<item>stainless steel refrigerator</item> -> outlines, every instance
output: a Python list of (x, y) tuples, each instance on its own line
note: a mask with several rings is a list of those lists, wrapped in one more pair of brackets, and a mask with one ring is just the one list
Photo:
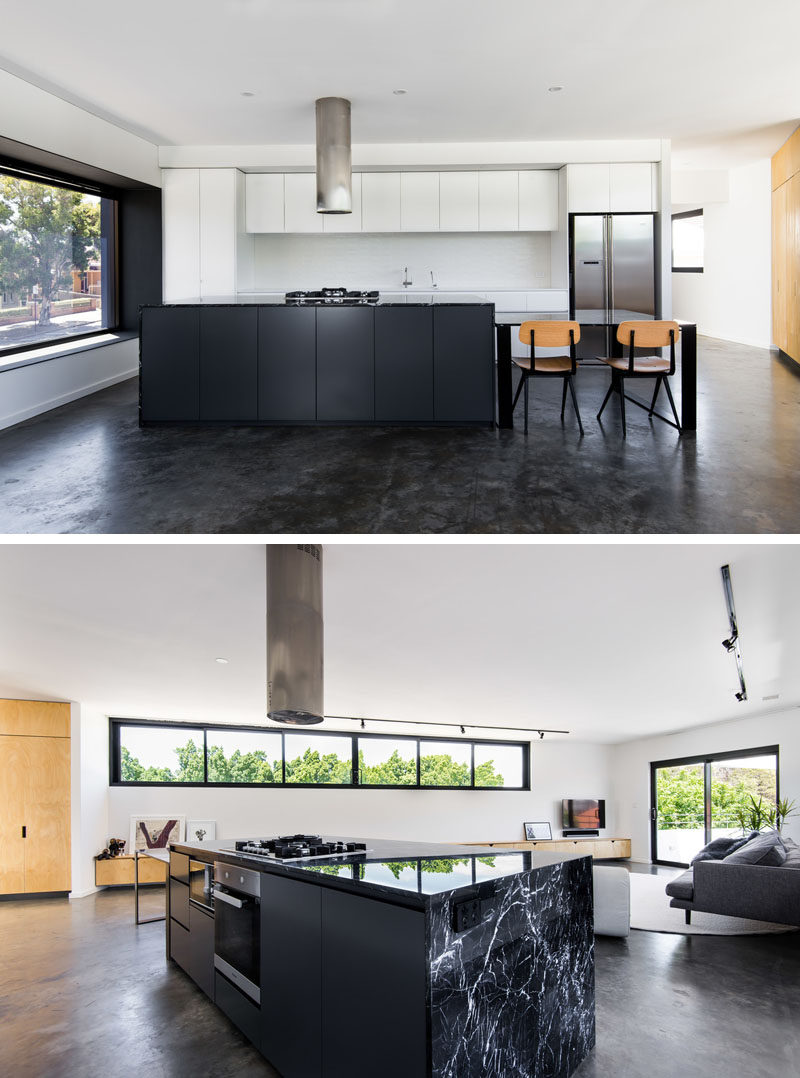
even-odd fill
[(655, 216), (651, 214), (575, 214), (572, 219), (570, 316), (580, 322), (585, 343), (579, 354), (584, 357), (600, 348), (608, 355), (610, 346), (610, 327), (624, 320), (641, 320), (655, 317)]

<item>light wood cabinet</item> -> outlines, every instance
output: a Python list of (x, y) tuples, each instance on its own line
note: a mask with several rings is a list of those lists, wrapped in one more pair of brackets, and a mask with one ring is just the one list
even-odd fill
[[(71, 886), (70, 859), (70, 709), (68, 704), (32, 701), (0, 701), (0, 894), (12, 894), (69, 891)], [(49, 731), (58, 731), (57, 736), (50, 736)]]
[[(134, 886), (135, 858), (131, 855), (121, 855), (116, 857), (102, 860), (95, 860), (95, 886)], [(139, 857), (139, 884), (146, 884), (165, 883), (167, 874), (167, 863), (151, 857)]]
[(800, 127), (772, 158), (772, 302), (773, 344), (800, 363)]
[(497, 848), (530, 851), (589, 854), (596, 860), (609, 859), (626, 859), (631, 857), (631, 840), (627, 838), (595, 838), (573, 839), (566, 838), (546, 841), (488, 842), (474, 842), (465, 845), (486, 846)]

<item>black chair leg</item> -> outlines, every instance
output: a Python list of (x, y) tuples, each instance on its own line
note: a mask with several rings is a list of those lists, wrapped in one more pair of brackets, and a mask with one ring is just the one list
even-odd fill
[[(572, 377), (570, 374), (565, 380), (565, 392), (567, 383), (568, 383), (571, 395), (572, 402), (574, 407), (581, 435), (583, 435), (584, 431), (578, 406)], [(563, 417), (563, 407), (562, 409), (562, 419)]]
[(685, 909), (685, 924), (690, 926), (691, 922), (691, 909)]
[(525, 379), (525, 375), (521, 374), (516, 393), (513, 399), (511, 412), (515, 410)]
[(525, 376), (524, 381), (524, 433), (527, 437), (528, 431), (528, 421), (529, 399), (529, 386), (528, 388), (529, 378)]
[(664, 377), (664, 384), (675, 420), (675, 422), (679, 432), (682, 430), (674, 402), (669, 385), (668, 380)]
[(648, 415), (652, 417), (663, 378), (663, 374), (656, 377), (656, 383), (654, 393)]
[(562, 395), (561, 416), (561, 420), (563, 424), (564, 418), (567, 389), (567, 383), (569, 380), (569, 375), (563, 379)]
[(621, 377), (617, 377), (617, 391), (619, 395), (621, 419), (622, 422), (623, 438), (627, 437), (626, 426), (625, 397), (624, 386), (624, 379)]
[(612, 373), (612, 380), (600, 410), (597, 414), (597, 419), (599, 420), (614, 390), (614, 378)]

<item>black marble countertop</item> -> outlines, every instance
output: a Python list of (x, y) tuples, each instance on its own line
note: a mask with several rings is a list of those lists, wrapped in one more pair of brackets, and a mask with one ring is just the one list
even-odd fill
[[(393, 899), (408, 905), (426, 908), (451, 899), (461, 890), (468, 894), (478, 885), (501, 881), (510, 882), (510, 878), (588, 855), (521, 851), (500, 852), (491, 848), (363, 838), (349, 836), (343, 841), (358, 841), (367, 844), (367, 851), (344, 856), (289, 862), (269, 860), (235, 851), (233, 839), (193, 844), (182, 842), (170, 844), (172, 850), (206, 862), (219, 860), (270, 873), (280, 873), (295, 878), (360, 894)], [(329, 836), (341, 840), (343, 836)]]
[(454, 306), (494, 306), (489, 301), (478, 295), (432, 291), (427, 293), (381, 292), (378, 301), (367, 303), (300, 303), (286, 300), (284, 294), (276, 293), (240, 293), (228, 295), (186, 298), (168, 303), (143, 305), (163, 307), (203, 306), (275, 306), (308, 307), (316, 309), (343, 308), (349, 309), (365, 307), (406, 306), (437, 306), (441, 305)]
[[(625, 309), (614, 309), (607, 312), (602, 309), (577, 309), (573, 320), (582, 325), (616, 325), (624, 321), (650, 321), (655, 319), (653, 315)], [(518, 325), (525, 321), (570, 320), (569, 310), (560, 311), (510, 311), (496, 312), (495, 317), (496, 324), (505, 324)]]

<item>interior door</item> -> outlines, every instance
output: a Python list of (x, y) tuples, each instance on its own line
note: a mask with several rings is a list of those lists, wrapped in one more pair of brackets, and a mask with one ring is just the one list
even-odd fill
[(704, 762), (688, 762), (670, 766), (651, 766), (652, 797), (652, 859), (656, 862), (679, 865), (688, 864), (705, 843), (705, 821)]
[(20, 743), (29, 740), (25, 737), (6, 735), (0, 737), (0, 894), (21, 894), (25, 891), (24, 873), (25, 839), (21, 836), (24, 817), (24, 758), (20, 750)]
[(20, 739), (25, 756), (24, 791), (24, 821), (27, 833), (25, 841), (25, 892), (69, 891), (71, 886), (70, 843), (70, 742), (68, 738), (26, 737)]

